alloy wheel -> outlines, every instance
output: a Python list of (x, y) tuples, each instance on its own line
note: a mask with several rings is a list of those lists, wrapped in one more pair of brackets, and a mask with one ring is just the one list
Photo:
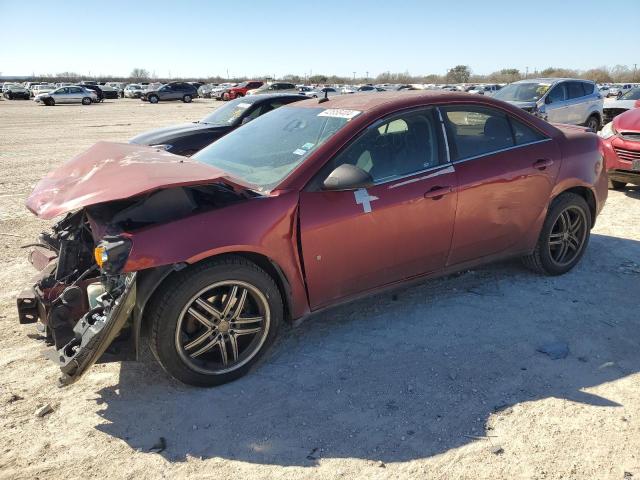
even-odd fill
[(177, 351), (184, 362), (194, 371), (211, 375), (223, 374), (238, 369), (247, 363), (259, 352), (269, 333), (270, 321), (270, 310), (268, 302), (264, 294), (251, 284), (240, 281), (222, 281), (209, 286), (201, 290), (187, 302), (178, 319), (175, 341)]
[(575, 260), (579, 255), (583, 249), (588, 230), (587, 222), (587, 218), (584, 211), (580, 208), (576, 206), (569, 206), (560, 213), (553, 226), (549, 235), (548, 244), (549, 252), (551, 260), (558, 266), (566, 266)]

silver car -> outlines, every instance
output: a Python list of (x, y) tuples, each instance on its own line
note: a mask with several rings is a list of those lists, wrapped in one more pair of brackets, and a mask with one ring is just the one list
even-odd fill
[(84, 105), (91, 105), (91, 103), (97, 101), (97, 95), (94, 91), (83, 88), (80, 86), (70, 86), (59, 88), (50, 92), (40, 94), (35, 97), (34, 101), (48, 106), (52, 106), (56, 104), (65, 104), (80, 103)]
[(594, 82), (585, 80), (568, 78), (540, 78), (523, 80), (509, 84), (496, 92), (493, 98), (511, 103), (549, 122), (578, 125), (583, 125), (596, 132), (602, 124), (603, 114), (603, 99)]

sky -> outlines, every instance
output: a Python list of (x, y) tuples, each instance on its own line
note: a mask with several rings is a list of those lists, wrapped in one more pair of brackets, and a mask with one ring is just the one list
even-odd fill
[(606, 66), (640, 64), (640, 0), (557, 0), (553, 1), (483, 0), (405, 0), (365, 1), (333, 0), (290, 2), (278, 0), (211, 1), (179, 0), (109, 0), (93, 2), (71, 0), (33, 1), (0, 0), (0, 75), (52, 74), (69, 71), (92, 76), (128, 76), (133, 68), (143, 68), (159, 77), (182, 77), (235, 76), (254, 77), (317, 74), (370, 77), (386, 71), (423, 75), (429, 73), (446, 74), (447, 69), (459, 64), (469, 65), (473, 73), (487, 74), (502, 68), (515, 68), (532, 73), (550, 66), (580, 69)]

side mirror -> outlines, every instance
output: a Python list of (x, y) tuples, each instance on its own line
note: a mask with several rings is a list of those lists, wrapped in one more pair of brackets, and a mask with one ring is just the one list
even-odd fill
[(372, 186), (374, 182), (372, 176), (364, 170), (354, 165), (348, 164), (342, 164), (333, 170), (323, 182), (323, 190), (330, 190), (338, 191), (343, 190), (351, 190), (359, 188), (366, 188)]

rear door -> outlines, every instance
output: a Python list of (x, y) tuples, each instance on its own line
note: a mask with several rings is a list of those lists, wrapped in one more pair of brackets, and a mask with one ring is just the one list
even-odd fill
[[(328, 163), (300, 196), (300, 235), (311, 308), (316, 309), (340, 299), (382, 286), (443, 268), (450, 248), (456, 205), (456, 177), (454, 168), (448, 162), (440, 124), (434, 109), (422, 109), (386, 118), (371, 125)], [(371, 174), (375, 182), (372, 187), (348, 191), (324, 191), (320, 184), (336, 167), (346, 163), (358, 166)]]
[(566, 82), (568, 99), (567, 101), (568, 107), (568, 123), (575, 124), (580, 124), (585, 122), (586, 120), (589, 107), (589, 103), (585, 95), (583, 82), (577, 81)]
[(532, 127), (498, 109), (463, 105), (452, 107), (443, 107), (441, 111), (446, 124), (452, 161), (457, 173), (458, 183), (458, 202), (452, 246), (447, 265), (454, 265), (496, 254), (505, 254), (518, 251), (529, 239), (528, 235), (536, 226), (548, 203), (549, 196), (559, 169), (559, 151), (554, 141)]

